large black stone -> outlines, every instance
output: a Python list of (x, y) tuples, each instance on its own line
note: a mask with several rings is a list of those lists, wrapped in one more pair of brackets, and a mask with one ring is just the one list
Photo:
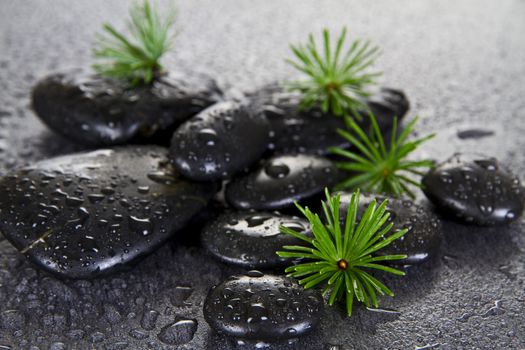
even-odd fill
[(337, 181), (338, 172), (334, 164), (329, 160), (320, 156), (299, 154), (295, 155), (285, 155), (273, 157), (266, 161), (257, 169), (247, 175), (239, 176), (226, 186), (226, 200), (233, 206), (239, 209), (249, 209), (264, 210), (284, 208), (292, 205), (294, 201), (310, 198), (321, 193), (325, 187), (331, 188)]
[(503, 168), (495, 158), (473, 154), (456, 154), (426, 174), (422, 180), (424, 193), (441, 211), (463, 222), (486, 226), (507, 224), (517, 219), (521, 214), (524, 208), (524, 200), (522, 188), (519, 179)]
[[(437, 255), (442, 241), (441, 225), (439, 219), (432, 213), (410, 200), (404, 199), (388, 198), (387, 209), (390, 214), (387, 224), (392, 221), (393, 225), (389, 235), (405, 228), (409, 231), (403, 236), (377, 252), (377, 254), (384, 255), (390, 255), (403, 254), (407, 255), (407, 259), (391, 261), (392, 263), (401, 264), (417, 264)], [(358, 210), (358, 218), (362, 216), (371, 202), (376, 198), (378, 205), (387, 198), (382, 196), (376, 196), (368, 194), (362, 194), (360, 198)], [(341, 221), (344, 222), (352, 194), (342, 192), (340, 209)]]
[(306, 290), (295, 282), (287, 278), (270, 275), (264, 275), (257, 271), (251, 271), (247, 275), (239, 276), (233, 276), (210, 290), (204, 304), (204, 316), (209, 325), (217, 332), (225, 335), (243, 339), (262, 341), (275, 341), (298, 337), (313, 331), (319, 322), (323, 308), (323, 299), (317, 290), (313, 289)]
[[(343, 118), (324, 113), (318, 108), (314, 108), (306, 110), (300, 108), (301, 95), (295, 92), (291, 92), (281, 85), (277, 84), (271, 84), (264, 87), (248, 96), (252, 103), (254, 109), (260, 114), (266, 116), (270, 124), (272, 137), (270, 147), (278, 153), (300, 153), (326, 155), (330, 147), (338, 147), (349, 148), (351, 144), (337, 133), (337, 129), (345, 129), (346, 125)], [(365, 101), (371, 112), (375, 115), (382, 132), (387, 134), (391, 133), (394, 117), (403, 118), (408, 110), (409, 104), (405, 94), (401, 91), (388, 88), (381, 88), (373, 94)], [(369, 119), (367, 113), (362, 112), (362, 120), (357, 122), (364, 128), (369, 128)]]
[(73, 278), (90, 278), (120, 270), (131, 263), (153, 251), (183, 226), (196, 213), (203, 208), (216, 190), (216, 185), (191, 183), (178, 177), (168, 163), (165, 149), (160, 147), (142, 146), (70, 155), (42, 161), (8, 175), (0, 180), (0, 229), (6, 238), (22, 253), (38, 266), (58, 275)]
[(215, 257), (223, 262), (251, 269), (264, 269), (275, 268), (291, 264), (291, 259), (287, 259), (277, 256), (276, 251), (281, 250), (284, 245), (301, 245), (305, 243), (291, 236), (280, 233), (279, 227), (283, 225), (306, 235), (311, 234), (308, 222), (297, 217), (289, 216), (266, 212), (233, 212), (223, 214), (211, 223), (202, 231), (201, 240), (204, 247)]
[(199, 181), (220, 179), (229, 177), (258, 160), (261, 155), (266, 149), (269, 137), (269, 129), (267, 120), (264, 116), (256, 115), (246, 106), (238, 103), (230, 102), (223, 102), (211, 106), (182, 124), (173, 135), (170, 151), (170, 158), (175, 167), (186, 177)]
[(80, 70), (50, 75), (39, 82), (32, 90), (32, 104), (35, 112), (45, 124), (56, 132), (78, 143), (96, 146), (103, 146), (121, 144), (133, 141), (142, 141), (147, 139), (156, 143), (165, 143), (164, 137), (167, 141), (176, 126), (218, 100), (222, 94), (214, 80), (199, 74), (170, 74), (162, 76), (149, 85), (130, 86), (129, 82), (84, 73)]

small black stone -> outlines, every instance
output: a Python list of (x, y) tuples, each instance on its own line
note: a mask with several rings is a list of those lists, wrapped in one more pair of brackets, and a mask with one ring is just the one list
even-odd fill
[(299, 337), (312, 331), (319, 323), (323, 308), (323, 299), (317, 290), (311, 289), (306, 290), (295, 282), (287, 278), (270, 275), (264, 275), (257, 271), (251, 271), (245, 276), (233, 276), (210, 290), (204, 305), (204, 318), (214, 330), (221, 334), (243, 339), (264, 341), (268, 342)]
[(198, 74), (171, 74), (160, 77), (150, 85), (130, 86), (129, 82), (84, 73), (80, 71), (72, 71), (48, 76), (37, 84), (32, 91), (32, 106), (38, 117), (54, 131), (75, 142), (87, 145), (102, 146), (121, 144), (129, 142), (146, 140), (164, 144), (171, 136), (176, 127), (187, 119), (220, 99), (222, 94), (214, 81), (206, 76)]
[(226, 186), (226, 200), (233, 206), (239, 209), (269, 210), (282, 208), (292, 205), (295, 201), (305, 199), (320, 194), (326, 187), (330, 188), (337, 182), (338, 174), (337, 169), (331, 161), (320, 156), (299, 154), (295, 155), (284, 155), (272, 157), (251, 173), (236, 178)]
[(426, 174), (422, 181), (424, 191), (427, 197), (443, 212), (463, 222), (484, 226), (492, 226), (510, 223), (520, 216), (524, 207), (524, 198), (519, 179), (502, 167), (495, 158), (474, 154), (456, 154)]
[[(345, 129), (346, 125), (343, 118), (324, 113), (318, 108), (314, 108), (306, 110), (300, 108), (301, 95), (295, 92), (291, 92), (279, 84), (271, 84), (264, 87), (248, 96), (257, 112), (267, 117), (270, 124), (272, 138), (269, 148), (279, 153), (296, 153), (326, 155), (330, 147), (348, 148), (351, 144), (337, 133), (337, 129)], [(409, 107), (408, 101), (402, 91), (382, 87), (368, 99), (366, 103), (375, 116), (382, 132), (387, 136), (392, 129), (394, 117), (403, 118)], [(370, 123), (367, 113), (362, 112), (362, 120), (357, 122), (367, 131)]]
[(168, 163), (166, 149), (154, 146), (138, 146), (76, 154), (45, 160), (7, 175), (0, 180), (0, 229), (9, 241), (39, 267), (58, 275), (73, 278), (90, 278), (120, 270), (153, 251), (187, 223), (197, 212), (204, 208), (216, 190), (216, 185), (207, 183), (192, 183), (178, 177)]
[(235, 212), (223, 214), (214, 221), (206, 226), (201, 235), (202, 244), (212, 255), (223, 262), (251, 269), (267, 269), (290, 265), (290, 259), (281, 258), (275, 253), (285, 245), (304, 245), (303, 241), (288, 235), (280, 233), (279, 227), (283, 225), (306, 235), (310, 235), (309, 225), (306, 220), (291, 216), (280, 215), (279, 213), (259, 212)]
[(269, 136), (269, 127), (266, 117), (254, 114), (246, 105), (232, 102), (222, 102), (208, 108), (184, 123), (177, 129), (173, 136), (170, 152), (170, 156), (173, 164), (180, 173), (189, 178), (200, 181), (227, 178), (258, 160), (267, 147)]
[[(377, 252), (377, 254), (384, 255), (390, 255), (405, 254), (408, 258), (401, 260), (395, 260), (390, 263), (399, 264), (417, 264), (426, 261), (437, 254), (442, 240), (441, 225), (437, 216), (410, 200), (404, 199), (388, 198), (387, 210), (391, 214), (388, 223), (392, 222), (393, 226), (389, 234), (394, 233), (402, 229), (408, 229), (408, 232), (403, 236)], [(378, 204), (382, 203), (387, 198), (382, 196), (362, 194), (360, 198), (358, 210), (358, 218), (362, 216), (371, 202), (376, 199)], [(340, 209), (341, 221), (344, 222), (352, 194), (342, 192)]]

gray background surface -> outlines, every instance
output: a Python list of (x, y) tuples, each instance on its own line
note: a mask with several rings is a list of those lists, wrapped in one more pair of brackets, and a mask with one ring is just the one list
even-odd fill
[[(287, 43), (303, 41), (310, 30), (317, 33), (325, 26), (338, 31), (345, 24), (352, 35), (368, 38), (381, 47), (384, 53), (376, 66), (384, 72), (381, 84), (404, 89), (412, 104), (409, 117), (419, 114), (422, 118), (418, 133), (438, 132), (438, 136), (422, 148), (418, 155), (443, 160), (456, 151), (477, 151), (496, 156), (523, 178), (525, 167), (525, 36), (525, 1), (521, 0), (368, 1), (263, 0), (251, 1), (186, 0), (178, 2), (180, 31), (175, 52), (165, 60), (169, 69), (198, 70), (212, 74), (226, 87), (235, 90), (250, 90), (262, 84), (291, 77), (295, 74), (282, 60), (290, 54)], [(6, 241), (0, 241), (0, 349), (228, 349), (234, 346), (212, 332), (202, 318), (202, 303), (208, 288), (235, 271), (208, 258), (198, 248), (169, 244), (148, 258), (131, 272), (93, 281), (61, 281), (37, 270), (23, 259)], [(372, 312), (358, 307), (353, 318), (346, 318), (340, 309), (327, 309), (318, 331), (293, 345), (302, 349), (336, 350), (389, 348), (396, 349), (517, 349), (525, 347), (525, 268), (525, 218), (506, 228), (475, 228), (444, 222), (444, 242), (440, 256), (434, 261), (410, 269), (407, 277), (388, 280), (396, 294), (396, 298), (380, 300), (387, 312)], [(110, 21), (120, 28), (127, 13), (128, 1), (20, 1), (0, 0), (0, 173), (24, 163), (81, 149), (51, 133), (38, 121), (29, 107), (29, 90), (38, 79), (51, 72), (69, 68), (90, 66), (90, 42), (103, 21)], [(198, 329), (190, 342), (178, 347), (164, 344), (157, 338), (161, 329), (180, 318), (196, 319)], [(480, 128), (493, 131), (494, 135), (479, 139), (459, 139), (456, 132), (471, 128)], [(176, 286), (190, 286), (193, 292), (181, 307)], [(144, 329), (144, 316), (159, 313), (152, 330)]]

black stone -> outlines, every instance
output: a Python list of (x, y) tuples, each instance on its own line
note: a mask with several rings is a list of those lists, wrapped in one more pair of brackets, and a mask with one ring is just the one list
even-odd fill
[(80, 71), (72, 71), (48, 76), (37, 84), (32, 91), (32, 106), (38, 117), (54, 131), (75, 142), (87, 145), (102, 146), (121, 144), (133, 141), (142, 141), (146, 139), (158, 143), (164, 143), (163, 137), (169, 138), (177, 126), (193, 115), (217, 101), (223, 95), (214, 81), (208, 77), (198, 74), (171, 74), (160, 77), (150, 85), (130, 86), (129, 82), (84, 73)]
[[(417, 264), (425, 261), (437, 255), (442, 241), (441, 224), (437, 216), (410, 200), (404, 199), (388, 198), (387, 211), (391, 214), (387, 224), (392, 222), (393, 224), (390, 234), (406, 228), (409, 231), (403, 236), (377, 252), (380, 255), (392, 255), (403, 254), (408, 255), (406, 259), (393, 261), (390, 263), (401, 264)], [(366, 194), (362, 194), (360, 198), (358, 210), (358, 217), (361, 217), (371, 202), (376, 199), (378, 204), (382, 203), (387, 197)], [(342, 223), (346, 218), (346, 214), (351, 197), (351, 194), (342, 192), (341, 199), (340, 213)]]
[(269, 136), (269, 127), (266, 118), (255, 114), (245, 105), (233, 102), (223, 102), (211, 106), (182, 124), (173, 135), (170, 151), (171, 160), (177, 170), (186, 177), (200, 181), (227, 178), (258, 160), (267, 147)]
[(266, 210), (283, 208), (292, 205), (294, 201), (310, 198), (321, 193), (325, 187), (331, 188), (337, 181), (338, 174), (337, 169), (331, 161), (320, 156), (299, 154), (295, 155), (287, 155), (275, 156), (264, 162), (259, 168), (248, 174), (235, 179), (227, 185), (225, 195), (228, 202), (233, 206), (239, 209), (247, 209)]
[(257, 271), (251, 271), (245, 276), (233, 276), (210, 290), (204, 305), (204, 318), (215, 331), (225, 335), (243, 339), (263, 341), (274, 341), (302, 336), (313, 330), (319, 322), (323, 308), (323, 301), (318, 291), (313, 289), (306, 290), (295, 282), (287, 278), (263, 274)]
[(278, 257), (275, 251), (282, 250), (283, 245), (304, 245), (303, 241), (288, 235), (280, 233), (279, 227), (283, 225), (306, 235), (310, 235), (309, 225), (307, 221), (297, 217), (281, 215), (277, 213), (261, 212), (235, 212), (223, 214), (214, 221), (206, 226), (201, 235), (202, 244), (214, 257), (226, 263), (252, 269), (267, 269), (290, 265), (292, 260)]
[(507, 224), (517, 219), (521, 214), (524, 208), (524, 198), (519, 179), (503, 168), (495, 158), (474, 154), (456, 154), (426, 174), (422, 180), (424, 193), (441, 211), (462, 222), (485, 226)]
[(39, 267), (58, 275), (73, 278), (90, 278), (120, 270), (154, 250), (185, 225), (195, 213), (204, 208), (216, 189), (214, 184), (194, 184), (178, 177), (167, 161), (167, 149), (155, 146), (141, 146), (70, 155), (42, 161), (3, 177), (0, 181), (0, 230), (13, 245)]
[[(349, 142), (336, 133), (339, 128), (345, 129), (346, 125), (343, 118), (324, 113), (318, 108), (314, 108), (306, 110), (300, 108), (301, 95), (290, 91), (278, 84), (270, 84), (248, 96), (252, 103), (253, 107), (258, 113), (267, 117), (271, 127), (271, 138), (270, 148), (279, 153), (298, 153), (326, 155), (330, 147), (339, 147), (346, 148), (350, 147)], [(394, 117), (403, 118), (409, 107), (408, 101), (402, 91), (387, 88), (383, 88), (370, 96), (366, 103), (375, 116), (382, 132), (388, 134), (392, 129)], [(362, 120), (357, 122), (364, 128), (369, 128), (369, 119), (367, 113), (362, 112)]]

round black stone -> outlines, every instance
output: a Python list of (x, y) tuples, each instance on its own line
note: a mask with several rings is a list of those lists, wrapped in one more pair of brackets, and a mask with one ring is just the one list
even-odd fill
[(319, 323), (323, 308), (323, 299), (317, 290), (311, 289), (306, 290), (295, 282), (287, 278), (270, 275), (264, 275), (257, 271), (251, 271), (245, 276), (233, 276), (210, 290), (204, 305), (204, 318), (215, 331), (225, 335), (243, 339), (265, 341), (269, 342), (298, 337), (312, 331)]
[(284, 155), (272, 157), (251, 173), (236, 178), (226, 186), (226, 200), (233, 206), (239, 209), (269, 210), (282, 208), (292, 205), (295, 201), (305, 199), (320, 194), (326, 187), (331, 188), (337, 181), (338, 173), (334, 164), (329, 160), (320, 156), (299, 154), (295, 155)]
[(267, 120), (262, 116), (254, 114), (249, 108), (242, 104), (231, 102), (222, 102), (208, 108), (181, 125), (173, 135), (170, 151), (170, 156), (174, 165), (182, 174), (191, 179), (198, 180), (212, 180), (229, 177), (238, 171), (257, 161), (266, 149), (269, 138), (269, 129)]
[[(389, 235), (403, 229), (408, 229), (408, 232), (403, 236), (377, 252), (380, 255), (392, 255), (403, 254), (407, 255), (407, 259), (390, 261), (391, 263), (400, 264), (417, 264), (425, 261), (438, 253), (442, 239), (441, 224), (437, 216), (410, 200), (404, 199), (388, 198), (387, 210), (390, 214), (387, 224), (392, 221), (393, 225)], [(371, 202), (376, 199), (378, 204), (382, 203), (387, 197), (366, 194), (362, 194), (360, 198), (358, 210), (358, 218), (362, 216)], [(342, 193), (340, 211), (341, 221), (344, 222), (352, 194)]]
[[(346, 125), (343, 118), (324, 113), (318, 108), (314, 108), (306, 110), (300, 107), (301, 95), (295, 92), (291, 92), (279, 84), (270, 84), (253, 93), (248, 97), (257, 112), (267, 117), (271, 128), (271, 139), (270, 148), (279, 153), (298, 153), (324, 155), (328, 154), (329, 147), (336, 147), (349, 148), (351, 144), (337, 133), (337, 129), (345, 129)], [(378, 121), (380, 129), (388, 138), (388, 134), (392, 129), (394, 117), (403, 118), (409, 108), (409, 104), (403, 92), (394, 89), (382, 88), (375, 92), (365, 102)], [(362, 120), (357, 122), (367, 131), (369, 125), (369, 119), (366, 112), (362, 112)]]
[(90, 278), (120, 270), (154, 250), (163, 243), (205, 206), (216, 190), (216, 185), (206, 183), (196, 184), (180, 178), (169, 165), (166, 148), (152, 146), (120, 148), (70, 155), (42, 161), (8, 175), (0, 179), (0, 229), (6, 238), (22, 253), (38, 266), (57, 275), (73, 278)]
[(520, 216), (524, 207), (524, 198), (519, 179), (503, 168), (495, 158), (472, 154), (456, 154), (426, 174), (422, 181), (424, 193), (442, 212), (464, 222), (485, 226), (491, 226), (510, 223)]
[(310, 235), (309, 225), (306, 220), (295, 217), (266, 212), (235, 212), (223, 214), (214, 221), (206, 226), (201, 235), (202, 244), (212, 255), (223, 262), (251, 269), (267, 269), (290, 265), (291, 260), (277, 256), (276, 251), (281, 250), (284, 245), (304, 245), (303, 241), (292, 236), (280, 233), (279, 227), (283, 225), (305, 235)]
[(199, 74), (171, 74), (160, 77), (150, 85), (131, 86), (129, 82), (84, 73), (80, 70), (51, 75), (40, 81), (32, 90), (32, 106), (38, 117), (54, 131), (75, 142), (95, 146), (103, 146), (121, 144), (133, 141), (149, 140), (155, 143), (167, 143), (176, 127), (184, 121), (218, 100), (222, 95), (214, 80)]

